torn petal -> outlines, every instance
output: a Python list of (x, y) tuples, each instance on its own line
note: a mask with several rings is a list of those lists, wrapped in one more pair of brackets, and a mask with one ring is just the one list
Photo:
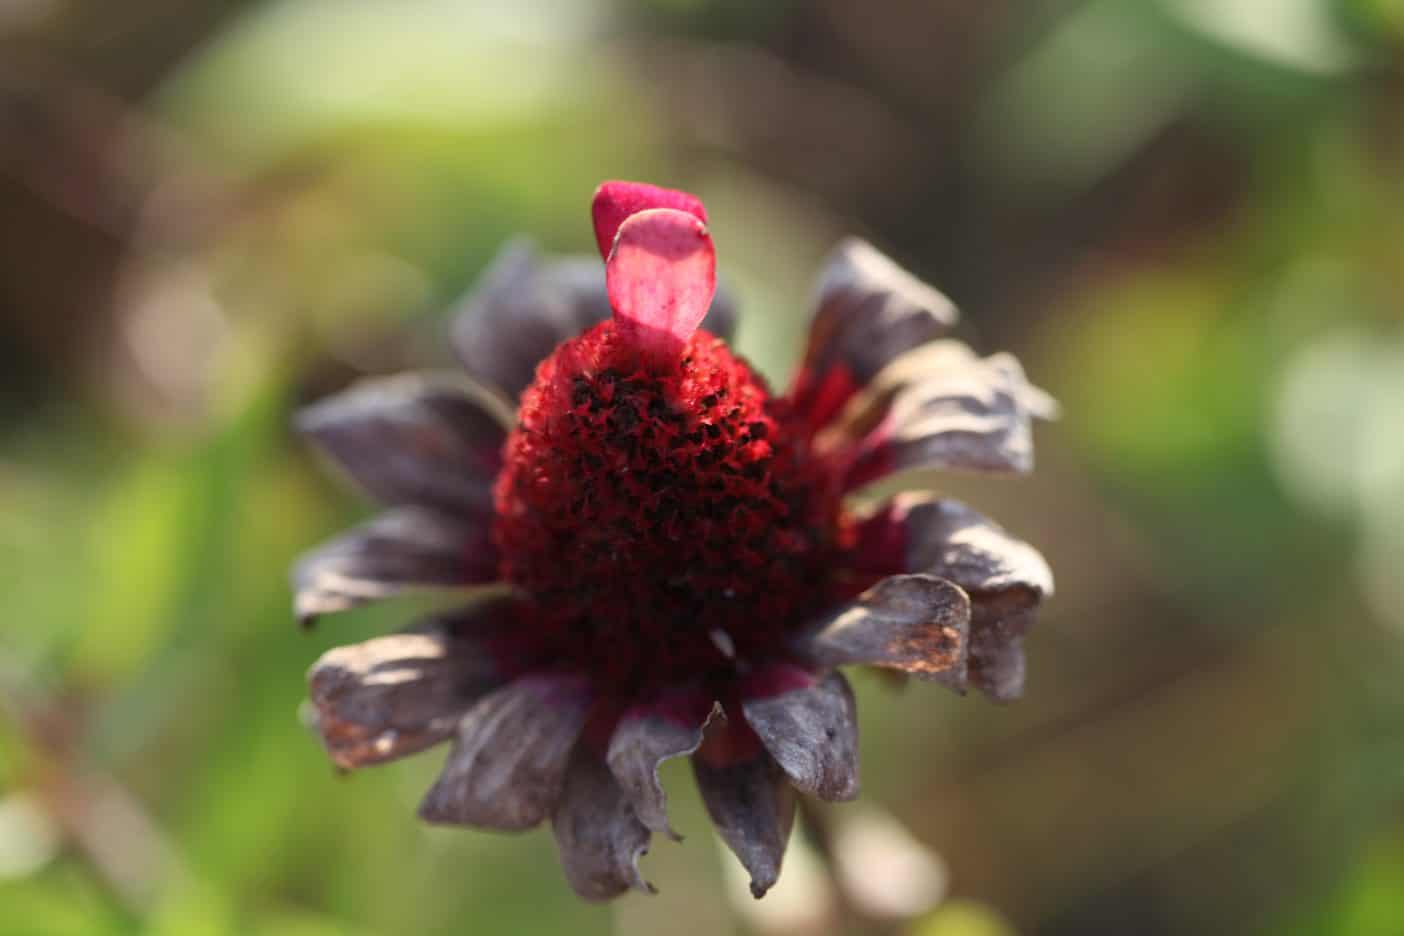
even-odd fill
[(419, 816), (430, 823), (461, 824), (508, 831), (530, 829), (548, 816), (560, 797), (572, 749), (584, 723), (590, 699), (587, 680), (580, 676), (539, 675), (522, 677), (481, 699), (460, 720), (456, 741), (440, 775), (421, 803)]
[(617, 232), (626, 219), (642, 211), (661, 208), (673, 209), (693, 216), (705, 224), (708, 220), (704, 205), (697, 197), (684, 191), (668, 189), (645, 183), (621, 181), (606, 181), (598, 187), (592, 199), (592, 216), (597, 244), (601, 258), (608, 260), (616, 240)]
[(705, 224), (694, 215), (668, 208), (657, 208), (633, 214), (620, 225), (606, 264), (607, 291), (618, 327), (633, 338), (645, 355), (660, 360), (676, 356), (701, 323), (711, 305), (716, 287), (715, 250)]
[(745, 759), (709, 764), (705, 749), (692, 757), (694, 773), (705, 806), (720, 836), (749, 872), (751, 894), (761, 898), (777, 880), (793, 823), (796, 803), (794, 790), (783, 772), (764, 749)]
[(842, 409), (846, 401), (897, 356), (942, 334), (956, 321), (957, 312), (950, 300), (929, 285), (915, 278), (863, 240), (847, 237), (829, 256), (818, 284), (815, 314), (803, 363), (790, 393), (797, 409), (816, 430)]
[(312, 550), (301, 558), (293, 570), (294, 605), (298, 618), (306, 624), (319, 615), (341, 611), (398, 594), (407, 589), (419, 587), (458, 587), (495, 581), (497, 572), (496, 554), (490, 539), (490, 517), (486, 514), (473, 518), (416, 507), (395, 508)]
[(655, 888), (643, 878), (637, 863), (648, 850), (651, 833), (639, 820), (626, 795), (603, 762), (582, 744), (577, 750), (567, 774), (563, 791), (552, 818), (553, 831), (566, 877), (578, 895), (588, 900), (605, 900), (618, 896), (631, 887), (645, 893), (656, 893)]
[(481, 695), (500, 683), (502, 676), (488, 648), (445, 629), (432, 628), (388, 636), (330, 650), (308, 672), (310, 696), (317, 713), (316, 723), (330, 757), (338, 766), (349, 769), (378, 763), (413, 754), (451, 737), (461, 717)]
[(666, 760), (695, 752), (702, 743), (705, 725), (718, 710), (709, 694), (700, 689), (678, 689), (625, 711), (611, 737), (606, 758), (610, 770), (631, 802), (640, 820), (650, 829), (680, 840), (668, 822), (666, 807), (666, 795), (658, 775), (661, 764)]
[(746, 719), (776, 762), (799, 790), (829, 801), (853, 800), (859, 793), (859, 776), (856, 704), (851, 689), (843, 675), (833, 670), (818, 680), (798, 667), (776, 664), (791, 672), (788, 688), (778, 692), (743, 696), (742, 706)]
[(500, 466), (500, 451), (505, 435), (500, 422), (468, 394), (461, 379), (434, 375), (407, 375), (365, 380), (298, 413), (297, 428), (312, 438), (358, 485), (381, 503), (422, 505), (477, 517), (491, 508), (491, 487)]
[(823, 667), (862, 663), (901, 670), (924, 678), (959, 679), (965, 668), (971, 608), (968, 596), (958, 586), (932, 575), (895, 575), (882, 580), (847, 605), (837, 610), (797, 642), (796, 650), (809, 663)]

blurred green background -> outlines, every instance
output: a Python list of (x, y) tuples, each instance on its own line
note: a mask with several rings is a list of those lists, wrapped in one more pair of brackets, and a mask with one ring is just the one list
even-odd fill
[[(260, 934), (893, 932), (923, 936), (1168, 933), (1404, 934), (1404, 4), (1397, 0), (593, 0), (123, 0), (0, 0), (0, 934)], [(722, 267), (744, 302), (738, 347), (778, 382), (796, 362), (819, 258), (841, 233), (862, 233), (950, 294), (965, 311), (964, 334), (985, 350), (1010, 349), (1064, 405), (1064, 418), (1039, 432), (1040, 469), (1028, 481), (931, 480), (981, 506), (1047, 554), (1060, 587), (1031, 638), (1028, 697), (1012, 707), (860, 679), (865, 792), (939, 856), (948, 900), (927, 916), (883, 923), (827, 914), (825, 890), (791, 855), (797, 912), (759, 917), (733, 894), (684, 766), (666, 772), (685, 845), (657, 842), (645, 866), (662, 895), (588, 907), (569, 895), (545, 831), (515, 838), (421, 827), (412, 816), (438, 755), (338, 778), (299, 717), (305, 668), (325, 649), (399, 626), (416, 602), (330, 619), (309, 636), (292, 625), (285, 571), (293, 557), (368, 509), (324, 476), (289, 429), (290, 410), (363, 374), (446, 363), (445, 318), (506, 236), (526, 231), (552, 251), (590, 251), (587, 199), (598, 180), (643, 178), (696, 191), (708, 202)]]

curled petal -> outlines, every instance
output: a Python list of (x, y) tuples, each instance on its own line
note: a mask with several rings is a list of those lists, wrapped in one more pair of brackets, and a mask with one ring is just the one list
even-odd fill
[(700, 325), (712, 303), (716, 288), (715, 251), (705, 223), (689, 213), (667, 208), (657, 208), (632, 214), (619, 227), (606, 266), (607, 287), (617, 326), (632, 337), (647, 356), (659, 359), (675, 357)]
[[(502, 392), (509, 399), (515, 400), (533, 380), (537, 366), (561, 343), (612, 317), (604, 271), (599, 261), (588, 257), (542, 258), (526, 239), (518, 238), (503, 248), (453, 318), (452, 338), (456, 354), (470, 376)], [(713, 334), (728, 340), (734, 331), (736, 316), (735, 300), (730, 291), (720, 286), (702, 326)]]
[(474, 701), (501, 681), (501, 675), (489, 650), (472, 640), (441, 629), (427, 629), (423, 632), (391, 635), (328, 651), (308, 673), (310, 696), (317, 713), (316, 723), (330, 756), (339, 767), (354, 768), (379, 763), (411, 754), (448, 739)]
[(839, 244), (828, 258), (817, 288), (816, 309), (804, 359), (790, 394), (798, 410), (816, 430), (839, 412), (849, 398), (899, 355), (942, 334), (956, 321), (957, 313), (951, 301), (932, 287), (912, 276), (865, 241), (850, 237)]
[(901, 494), (860, 524), (858, 548), (854, 549), (862, 567), (870, 571), (910, 570), (932, 574), (956, 583), (970, 595), (972, 605), (969, 681), (993, 698), (1004, 702), (1022, 694), (1024, 663), (1021, 642), (1043, 598), (1053, 593), (1054, 583), (1050, 569), (1040, 553), (1030, 545), (1009, 535), (997, 524), (960, 502), (917, 493)]
[(738, 760), (724, 759), (712, 764), (705, 749), (692, 757), (694, 773), (705, 806), (721, 838), (737, 857), (750, 875), (750, 890), (754, 897), (761, 898), (777, 880), (793, 823), (796, 801), (794, 791), (782, 770), (765, 750), (754, 751), (751, 757)]
[(760, 694), (743, 697), (742, 706), (746, 719), (772, 757), (799, 790), (829, 801), (852, 800), (859, 794), (859, 781), (856, 706), (852, 691), (843, 675), (833, 670), (818, 680), (794, 666), (784, 666), (790, 673), (788, 679), (780, 679), (787, 687), (773, 694)]
[(661, 208), (673, 209), (693, 216), (705, 224), (708, 220), (704, 205), (696, 196), (686, 192), (664, 188), (645, 183), (621, 181), (606, 181), (598, 187), (592, 199), (592, 216), (597, 244), (601, 257), (607, 260), (615, 243), (618, 230), (626, 219), (642, 211)]
[(709, 694), (699, 689), (679, 689), (664, 694), (650, 702), (633, 707), (622, 716), (611, 737), (606, 758), (610, 770), (646, 828), (680, 840), (669, 824), (666, 809), (666, 795), (658, 775), (661, 764), (666, 760), (695, 752), (702, 743), (706, 723), (719, 711)]
[(850, 603), (836, 611), (797, 641), (796, 651), (811, 664), (824, 667), (861, 663), (896, 669), (925, 678), (957, 679), (966, 666), (971, 609), (969, 597), (957, 585), (931, 575), (894, 575), (879, 582)]
[(853, 444), (859, 430), (867, 431), (856, 444), (855, 461), (846, 482), (850, 488), (900, 470), (926, 468), (997, 472), (1027, 472), (1033, 467), (1032, 412), (1027, 403), (1029, 386), (1018, 363), (1007, 354), (981, 359), (956, 342), (942, 342), (914, 353), (917, 361), (934, 365), (939, 357), (944, 366), (932, 366), (911, 379), (878, 384), (873, 393), (854, 401), (854, 405), (819, 442), (820, 449), (836, 450)]
[(422, 802), (419, 815), (430, 823), (461, 824), (508, 831), (532, 828), (549, 815), (560, 797), (572, 748), (583, 727), (589, 703), (588, 685), (583, 677), (538, 675), (520, 678), (479, 700), (460, 720), (456, 741), (439, 777)]
[(306, 625), (322, 614), (345, 610), (417, 587), (457, 587), (494, 581), (496, 577), (496, 554), (490, 539), (490, 519), (486, 514), (473, 518), (416, 507), (403, 507), (390, 510), (305, 554), (293, 570), (294, 605), (298, 618)]
[(380, 503), (419, 505), (476, 517), (491, 507), (491, 486), (500, 465), (500, 448), (506, 435), (500, 423), (470, 395), (459, 378), (408, 374), (400, 377), (369, 379), (299, 412), (297, 427), (315, 441), (353, 480)]
[(998, 524), (959, 501), (913, 491), (896, 496), (859, 526), (859, 546), (854, 552), (863, 567), (879, 571), (907, 571), (928, 573), (952, 581), (973, 595), (1022, 588), (1046, 597), (1054, 592), (1053, 575), (1042, 555), (1029, 544), (1010, 535)]
[(577, 750), (567, 774), (563, 791), (552, 818), (553, 831), (566, 877), (578, 895), (588, 900), (606, 900), (619, 895), (631, 887), (645, 893), (656, 893), (655, 888), (644, 879), (638, 867), (638, 861), (648, 850), (651, 833), (639, 820), (626, 795), (603, 762), (581, 745)]

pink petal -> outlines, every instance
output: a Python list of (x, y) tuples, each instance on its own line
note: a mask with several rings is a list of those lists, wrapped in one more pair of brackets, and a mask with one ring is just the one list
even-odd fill
[(671, 208), (691, 215), (705, 223), (708, 217), (702, 202), (695, 196), (683, 191), (667, 189), (644, 183), (617, 181), (606, 181), (598, 187), (592, 200), (592, 217), (601, 258), (608, 260), (618, 229), (627, 218), (642, 211), (660, 208)]
[(634, 340), (645, 354), (660, 360), (675, 357), (699, 326), (711, 303), (716, 287), (715, 250), (705, 224), (694, 215), (668, 208), (646, 210), (631, 216), (620, 225), (606, 267), (607, 288), (617, 327)]

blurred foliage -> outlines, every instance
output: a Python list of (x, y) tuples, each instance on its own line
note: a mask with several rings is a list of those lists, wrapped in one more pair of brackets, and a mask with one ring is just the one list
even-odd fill
[(932, 481), (990, 509), (1051, 557), (1061, 591), (1030, 643), (1030, 697), (1008, 708), (861, 681), (866, 789), (943, 856), (954, 897), (912, 934), (1268, 932), (1298, 935), (1404, 933), (1404, 653), (1404, 274), (1404, 5), (1394, 0), (1087, 0), (1080, 2), (620, 0), (616, 3), (284, 0), (257, 4), (0, 2), (0, 596), (0, 933), (578, 933), (731, 932), (746, 924), (723, 903), (724, 870), (683, 767), (666, 771), (687, 846), (658, 845), (647, 863), (662, 895), (597, 909), (568, 896), (545, 833), (514, 838), (422, 828), (412, 815), (435, 758), (337, 778), (298, 717), (305, 667), (328, 647), (397, 627), (426, 602), (354, 612), (304, 636), (291, 624), (285, 575), (292, 558), (365, 510), (326, 479), (288, 428), (291, 409), (364, 373), (446, 363), (443, 321), (506, 236), (525, 231), (553, 250), (589, 250), (586, 198), (602, 177), (645, 177), (697, 190), (709, 203), (724, 270), (745, 300), (740, 348), (779, 381), (798, 356), (810, 274), (838, 233), (862, 232), (953, 294), (981, 345), (1010, 347), (1064, 404), (1065, 419), (1040, 437), (1042, 466), (1029, 482)]

